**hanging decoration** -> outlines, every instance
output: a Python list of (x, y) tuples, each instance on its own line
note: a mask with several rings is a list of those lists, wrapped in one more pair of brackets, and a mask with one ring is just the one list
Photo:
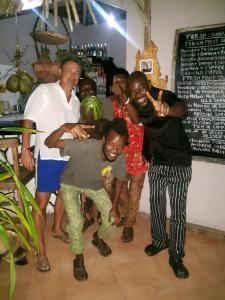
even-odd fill
[(4, 14), (8, 16), (8, 15), (13, 14), (20, 13), (22, 9), (23, 5), (23, 1), (21, 0), (0, 0), (0, 14)]
[(22, 58), (24, 54), (25, 50), (23, 53), (21, 50), (19, 46), (19, 29), (18, 25), (17, 14), (15, 15), (16, 27), (16, 32), (17, 36), (16, 41), (16, 49), (12, 60), (14, 67), (9, 71), (13, 71), (8, 79), (6, 83), (6, 87), (8, 91), (14, 93), (19, 92), (22, 94), (26, 94), (31, 92), (34, 81), (33, 77), (22, 68)]
[[(75, 1), (76, 0), (64, 0), (69, 26), (71, 32), (73, 32), (73, 24), (72, 20), (74, 19), (75, 25), (79, 24), (80, 22), (79, 16), (76, 8)], [(94, 11), (92, 7), (92, 1), (94, 0), (86, 0), (82, 2), (85, 7), (84, 10), (88, 9), (91, 17), (94, 24), (98, 24), (97, 21)], [(42, 20), (47, 20), (49, 15), (49, 0), (43, 0)], [(59, 0), (52, 0), (51, 3), (53, 3), (54, 19), (54, 26), (56, 26), (57, 28), (58, 22), (58, 8)], [(60, 4), (61, 6), (61, 2), (60, 0)]]

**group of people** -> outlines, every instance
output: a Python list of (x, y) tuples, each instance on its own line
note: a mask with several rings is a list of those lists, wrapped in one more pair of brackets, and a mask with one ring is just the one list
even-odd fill
[[(92, 243), (104, 257), (111, 254), (111, 249), (103, 239), (109, 235), (115, 224), (123, 226), (122, 242), (131, 242), (134, 237), (134, 228), (146, 172), (148, 171), (150, 190), (150, 202), (152, 243), (145, 248), (145, 254), (152, 256), (169, 247), (169, 262), (177, 278), (187, 278), (189, 273), (183, 262), (185, 241), (186, 221), (186, 205), (188, 186), (191, 179), (191, 158), (189, 142), (181, 121), (187, 114), (186, 105), (171, 92), (154, 88), (143, 72), (136, 71), (130, 74), (123, 68), (118, 68), (114, 73), (110, 97), (102, 99), (103, 119), (94, 122), (90, 113), (87, 114), (82, 106), (82, 100), (85, 96), (96, 95), (97, 91), (95, 82), (89, 78), (80, 79), (81, 67), (76, 61), (68, 60), (61, 65), (61, 76), (58, 82), (39, 85), (29, 98), (25, 109), (23, 126), (29, 128), (36, 124), (37, 133), (34, 158), (30, 151), (31, 134), (26, 132), (22, 136), (22, 164), (29, 169), (36, 167), (36, 190), (35, 197), (45, 219), (46, 215), (46, 208), (52, 193), (57, 193), (52, 231), (52, 236), (70, 244), (71, 249), (75, 255), (73, 266), (74, 277), (78, 280), (85, 280), (89, 277), (85, 267), (83, 252), (84, 246), (82, 234), (86, 220), (85, 203), (88, 199), (95, 205), (99, 213), (99, 227), (93, 236)], [(36, 263), (37, 270), (43, 272), (51, 270), (47, 256), (44, 234), (45, 226), (42, 216), (34, 211), (33, 215), (39, 237), (39, 250)], [(167, 190), (169, 194), (171, 210), (169, 237), (166, 230), (166, 196)], [(62, 227), (65, 210), (68, 218), (67, 232)], [(79, 99), (73, 89), (79, 85)], [(89, 222), (86, 228), (94, 222)], [(123, 218), (119, 217), (122, 212)]]

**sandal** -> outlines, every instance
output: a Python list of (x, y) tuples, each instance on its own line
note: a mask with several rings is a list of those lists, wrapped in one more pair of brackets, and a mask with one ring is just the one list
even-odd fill
[(60, 235), (52, 234), (52, 237), (59, 239), (63, 242), (69, 244), (70, 243), (69, 236), (67, 233), (63, 232), (62, 235)]
[(36, 258), (36, 269), (40, 272), (45, 272), (50, 271), (51, 268), (47, 257), (45, 256), (39, 256), (39, 254)]
[(78, 280), (79, 281), (83, 281), (88, 279), (88, 273), (87, 273), (84, 265), (82, 261), (77, 259), (76, 257), (73, 262), (73, 270), (74, 278)]
[(27, 256), (26, 257), (27, 252), (24, 248), (20, 247), (16, 250), (16, 251), (14, 255), (14, 260), (16, 265), (26, 265), (28, 263)]
[(98, 249), (100, 254), (105, 257), (110, 255), (112, 252), (111, 248), (104, 242), (104, 240), (99, 238), (97, 232), (95, 232), (93, 236), (92, 244)]
[(134, 236), (133, 227), (124, 227), (122, 237), (122, 241), (125, 242), (129, 242), (133, 240)]

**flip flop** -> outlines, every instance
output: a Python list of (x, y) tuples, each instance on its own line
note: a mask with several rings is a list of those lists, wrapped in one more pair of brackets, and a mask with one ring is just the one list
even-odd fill
[(52, 234), (52, 237), (59, 239), (65, 243), (69, 244), (70, 242), (69, 237), (67, 233), (63, 233), (62, 235), (58, 235)]
[(47, 257), (45, 256), (41, 256), (37, 255), (36, 260), (36, 269), (40, 272), (46, 272), (50, 271), (51, 268)]

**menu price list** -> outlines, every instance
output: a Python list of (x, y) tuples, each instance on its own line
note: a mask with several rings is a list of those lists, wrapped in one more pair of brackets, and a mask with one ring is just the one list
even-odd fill
[(189, 137), (193, 153), (193, 155), (202, 155), (212, 157), (225, 158), (225, 26), (217, 28), (190, 32), (180, 33), (178, 44), (176, 67), (176, 78), (175, 87), (178, 97), (186, 102), (188, 107), (188, 118), (182, 122)]

